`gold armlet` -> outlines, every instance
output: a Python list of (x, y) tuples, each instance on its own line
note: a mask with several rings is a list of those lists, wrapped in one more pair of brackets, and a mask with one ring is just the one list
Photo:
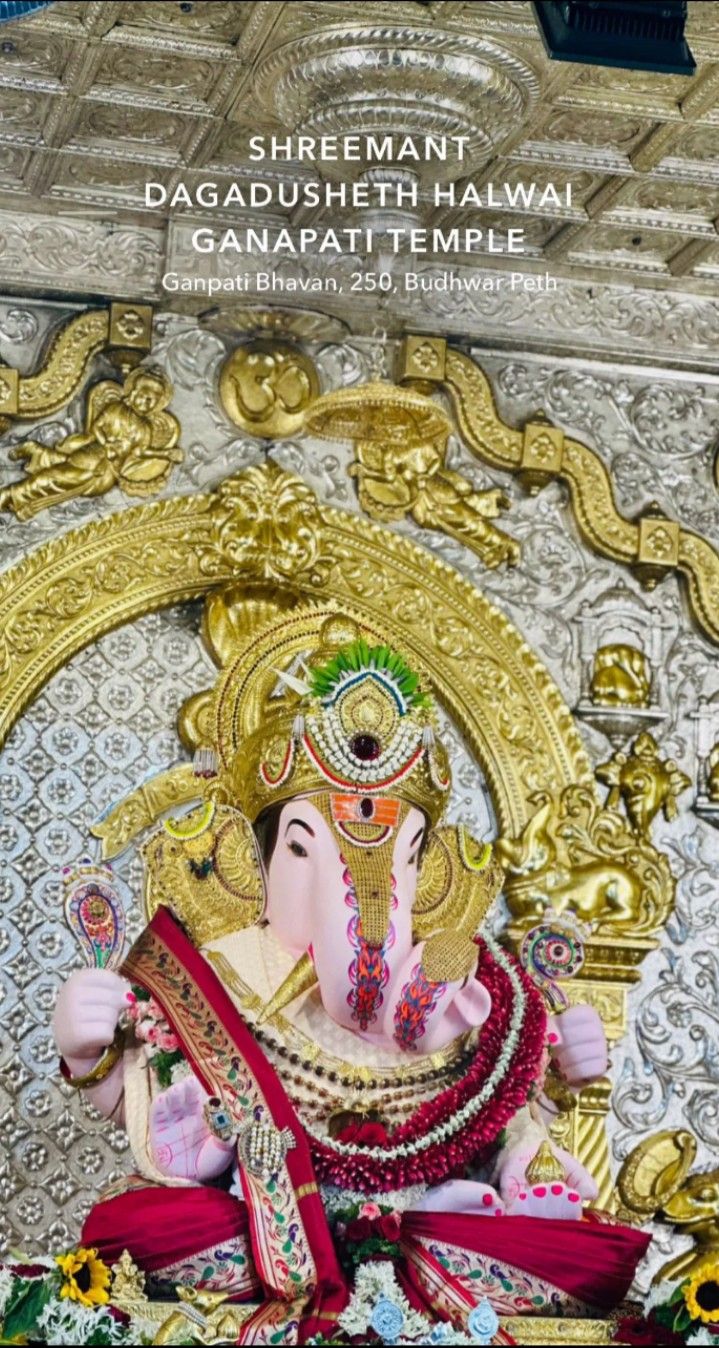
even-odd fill
[(111, 1043), (105, 1050), (97, 1063), (88, 1073), (78, 1076), (72, 1076), (66, 1066), (62, 1065), (63, 1080), (74, 1089), (84, 1089), (100, 1083), (107, 1078), (121, 1057), (124, 1049), (124, 1030), (118, 1025)]
[(577, 1108), (577, 1097), (551, 1063), (543, 1084), (543, 1093), (556, 1107), (561, 1115), (571, 1112)]

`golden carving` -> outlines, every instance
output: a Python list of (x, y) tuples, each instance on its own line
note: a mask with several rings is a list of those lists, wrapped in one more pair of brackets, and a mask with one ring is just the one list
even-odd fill
[(119, 855), (139, 833), (152, 824), (162, 813), (180, 804), (192, 801), (204, 794), (205, 783), (196, 776), (191, 765), (182, 763), (146, 781), (114, 807), (99, 821), (91, 827), (91, 833), (101, 840), (101, 853), (103, 860), (112, 859)]
[(311, 360), (297, 348), (277, 341), (253, 341), (235, 350), (224, 363), (220, 373), (219, 391), (223, 407), (232, 421), (244, 430), (255, 436), (282, 439), (296, 434), (301, 428), (305, 411), (320, 391), (317, 373)]
[(48, 677), (77, 651), (109, 629), (153, 609), (201, 595), (225, 583), (270, 581), (311, 599), (336, 601), (384, 641), (390, 619), (392, 641), (423, 670), (484, 770), (495, 801), (501, 830), (510, 837), (521, 833), (533, 811), (530, 796), (539, 789), (558, 796), (569, 783), (584, 783), (591, 794), (591, 772), (569, 710), (544, 668), (509, 621), (468, 582), (406, 538), (378, 528), (352, 514), (320, 506), (306, 484), (269, 463), (227, 480), (215, 493), (148, 504), (110, 516), (48, 543), (0, 577), (0, 734), (4, 735)]
[(170, 1313), (157, 1331), (152, 1341), (155, 1346), (189, 1341), (198, 1344), (213, 1345), (236, 1343), (242, 1323), (251, 1312), (243, 1307), (225, 1306), (229, 1293), (201, 1291), (189, 1286), (177, 1285), (176, 1292), (181, 1305)]
[(648, 707), (651, 693), (651, 673), (644, 651), (627, 643), (613, 643), (598, 648), (595, 654), (590, 689), (590, 699), (596, 706), (619, 706)]
[(303, 481), (271, 462), (262, 466), (252, 466), (241, 474), (221, 483), (212, 502), (213, 538), (202, 562), (209, 571), (218, 566), (220, 573), (246, 576), (251, 579), (314, 589), (325, 581), (331, 566), (330, 553), (325, 549), (322, 513), (316, 496)]
[(692, 1134), (685, 1130), (664, 1130), (645, 1139), (634, 1148), (624, 1160), (617, 1178), (617, 1192), (623, 1208), (622, 1215), (635, 1222), (642, 1222), (654, 1216), (673, 1196), (684, 1182), (695, 1159), (697, 1144)]
[(151, 348), (152, 310), (149, 306), (113, 302), (109, 309), (87, 310), (69, 321), (55, 336), (42, 366), (34, 374), (22, 375), (9, 367), (0, 367), (0, 407), (1, 429), (6, 429), (13, 419), (40, 420), (66, 405), (79, 388), (91, 360), (102, 349), (132, 349), (135, 361)]
[(591, 1174), (598, 1186), (598, 1198), (592, 1206), (606, 1212), (612, 1212), (615, 1206), (614, 1184), (605, 1122), (611, 1103), (612, 1083), (605, 1077), (582, 1089), (576, 1098), (576, 1110), (562, 1112), (549, 1128), (553, 1140), (577, 1157)]
[(663, 1215), (677, 1230), (680, 1234), (691, 1237), (695, 1248), (680, 1254), (663, 1266), (655, 1279), (679, 1280), (692, 1276), (709, 1262), (716, 1264), (719, 1259), (719, 1166), (709, 1171), (699, 1172), (689, 1177), (671, 1198), (663, 1204)]
[(11, 417), (17, 415), (18, 409), (19, 383), (19, 372), (14, 368), (7, 366), (0, 366), (0, 417), (3, 423), (3, 430), (8, 424)]
[[(656, 569), (657, 574), (656, 579), (660, 579), (664, 568), (677, 566), (679, 559), (680, 528), (678, 524), (663, 517), (658, 506), (653, 506), (649, 509), (657, 514), (647, 512), (639, 521), (639, 534), (638, 561), (642, 569)], [(651, 577), (646, 582), (648, 588), (652, 588)]]
[(677, 799), (691, 784), (690, 780), (678, 767), (674, 759), (661, 759), (658, 746), (653, 736), (646, 731), (635, 739), (629, 753), (617, 752), (610, 761), (596, 768), (597, 779), (610, 786), (606, 808), (613, 810), (623, 803), (632, 829), (639, 838), (649, 840), (652, 823), (660, 809), (667, 821), (672, 821), (678, 814)]
[(475, 491), (467, 478), (445, 466), (446, 448), (431, 443), (402, 447), (361, 442), (356, 444), (357, 461), (348, 470), (357, 480), (360, 505), (371, 518), (383, 522), (399, 521), (407, 512), (421, 528), (441, 530), (473, 550), (488, 567), (493, 568), (505, 562), (513, 566), (519, 561), (520, 549), (516, 542), (489, 522), (510, 506), (509, 498), (499, 490)]
[(152, 308), (146, 305), (136, 305), (114, 302), (110, 307), (109, 347), (124, 348), (144, 352), (150, 352), (152, 336)]
[(236, 1342), (242, 1322), (255, 1311), (256, 1306), (228, 1307), (224, 1305), (228, 1294), (198, 1291), (194, 1288), (178, 1285), (176, 1291), (180, 1305), (169, 1301), (150, 1300), (145, 1289), (146, 1277), (133, 1261), (128, 1251), (124, 1250), (112, 1269), (110, 1304), (130, 1316), (133, 1328), (139, 1341), (161, 1344), (190, 1341), (211, 1344)]
[(111, 1301), (129, 1313), (134, 1309), (138, 1308), (146, 1301), (145, 1286), (145, 1275), (133, 1261), (129, 1252), (126, 1248), (111, 1269), (112, 1278), (111, 1289)]
[(544, 419), (526, 423), (524, 428), (519, 479), (532, 495), (545, 486), (552, 476), (561, 470), (564, 451), (564, 433)]
[(145, 908), (148, 921), (163, 902), (174, 910), (198, 947), (231, 931), (241, 929), (258, 921), (264, 905), (264, 892), (260, 863), (255, 836), (247, 820), (236, 809), (209, 801), (175, 823), (169, 819), (142, 848), (145, 865)]
[(500, 1318), (501, 1328), (519, 1345), (533, 1345), (544, 1346), (557, 1344), (576, 1345), (600, 1345), (621, 1344), (622, 1340), (616, 1337), (616, 1325), (612, 1319), (596, 1320), (571, 1318), (551, 1319), (538, 1316), (509, 1316)]
[(24, 419), (38, 420), (63, 407), (77, 391), (90, 361), (107, 343), (109, 336), (109, 311), (105, 309), (86, 311), (66, 324), (54, 338), (43, 366), (34, 374), (19, 379), (17, 416)]
[(719, 1168), (688, 1174), (697, 1152), (695, 1138), (685, 1130), (665, 1130), (643, 1140), (624, 1161), (617, 1180), (617, 1188), (623, 1206), (621, 1215), (627, 1220), (642, 1221), (660, 1215), (683, 1235), (692, 1237), (694, 1244), (662, 1266), (653, 1279), (655, 1283), (662, 1280), (679, 1281), (691, 1277), (709, 1262), (716, 1263), (719, 1258)]
[[(515, 473), (533, 489), (558, 476), (567, 484), (576, 522), (585, 541), (597, 553), (633, 567), (648, 589), (673, 570), (682, 573), (687, 583), (690, 602), (696, 620), (712, 641), (719, 643), (719, 553), (707, 540), (662, 515), (658, 507), (651, 505), (638, 521), (627, 520), (618, 511), (608, 470), (596, 452), (580, 442), (564, 435), (561, 429), (535, 419), (522, 432), (507, 425), (498, 414), (488, 379), (471, 358), (449, 347), (439, 339), (410, 337), (404, 342), (399, 377), (426, 386), (441, 383), (451, 395), (460, 432), (471, 451), (488, 465)], [(437, 359), (430, 364), (416, 361), (417, 343), (432, 350)]]
[(707, 785), (707, 797), (711, 803), (719, 803), (719, 740), (713, 746), (710, 752), (708, 760)]
[[(605, 982), (591, 980), (584, 978), (566, 982), (563, 988), (571, 1006), (579, 1003), (592, 1005), (600, 1016), (608, 1042), (612, 1044), (622, 1038), (627, 1031), (626, 1008), (626, 997), (621, 987)], [(588, 946), (588, 958), (590, 962), (595, 950), (595, 943), (589, 941)], [(616, 969), (615, 973), (621, 974), (621, 969)]]
[(41, 510), (77, 496), (98, 496), (119, 485), (128, 495), (145, 496), (159, 491), (165, 484), (173, 465), (183, 460), (182, 452), (176, 448), (181, 428), (176, 418), (165, 410), (172, 395), (172, 385), (161, 372), (138, 367), (129, 374), (122, 385), (106, 380), (95, 385), (88, 394), (84, 432), (70, 435), (50, 448), (31, 439), (13, 448), (9, 457), (26, 462), (27, 477), (0, 491), (0, 509), (13, 510), (21, 520), (28, 519)]
[[(348, 472), (357, 480), (359, 503), (369, 517), (383, 523), (397, 522), (409, 514), (421, 528), (439, 529), (472, 549), (488, 567), (518, 563), (520, 552), (518, 543), (489, 522), (511, 503), (501, 490), (475, 491), (467, 479), (446, 466), (447, 439), (452, 425), (439, 407), (417, 390), (404, 389), (379, 381), (355, 388), (332, 391), (313, 404), (305, 418), (306, 431), (326, 439), (352, 439), (357, 459)], [(440, 356), (431, 344), (421, 343), (414, 348), (413, 360), (429, 371)]]
[(463, 825), (434, 828), (422, 863), (413, 913), (413, 931), (416, 941), (424, 940), (440, 930), (452, 929), (474, 935), (502, 887), (503, 870), (487, 851), (483, 857), (478, 854), (481, 845), (468, 835)]
[(566, 788), (557, 802), (550, 797), (535, 798), (538, 808), (519, 838), (501, 837), (496, 848), (498, 858), (507, 868), (505, 891), (510, 914), (523, 923), (542, 915), (548, 905), (560, 914), (568, 910), (592, 925), (598, 935), (650, 936), (662, 928), (673, 907), (674, 883), (666, 858), (644, 837), (638, 838), (615, 807), (600, 807), (590, 788), (574, 786)]
[(327, 440), (403, 447), (446, 439), (452, 428), (450, 420), (438, 404), (414, 389), (403, 388), (383, 380), (376, 380), (359, 386), (334, 390), (318, 399), (305, 414), (304, 425), (308, 433)]

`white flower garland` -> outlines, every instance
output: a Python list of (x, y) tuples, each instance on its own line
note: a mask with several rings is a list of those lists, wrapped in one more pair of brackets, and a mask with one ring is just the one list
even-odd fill
[(509, 978), (514, 995), (514, 1000), (507, 1040), (493, 1070), (481, 1089), (447, 1121), (437, 1125), (422, 1137), (410, 1142), (393, 1146), (365, 1148), (352, 1143), (343, 1143), (328, 1137), (320, 1137), (305, 1124), (307, 1130), (316, 1142), (342, 1156), (357, 1157), (384, 1162), (417, 1155), (438, 1143), (447, 1141), (466, 1126), (482, 1109), (490, 1099), (505, 1076), (516, 1051), (526, 1008), (526, 994), (520, 976), (506, 954), (490, 936), (485, 934), (483, 938), (491, 954)]
[(402, 1189), (386, 1192), (368, 1193), (344, 1189), (338, 1186), (330, 1185), (320, 1185), (320, 1195), (328, 1218), (336, 1217), (341, 1211), (354, 1204), (362, 1205), (371, 1202), (387, 1205), (395, 1211), (400, 1212), (416, 1207), (428, 1188), (427, 1184), (417, 1184)]
[(338, 1319), (339, 1327), (351, 1337), (365, 1336), (370, 1329), (386, 1343), (397, 1344), (441, 1344), (443, 1348), (455, 1345), (475, 1348), (478, 1343), (488, 1341), (456, 1329), (452, 1324), (440, 1323), (436, 1324), (420, 1313), (414, 1311), (397, 1281), (393, 1264), (388, 1261), (376, 1261), (360, 1266), (356, 1271), (354, 1289), (349, 1303)]
[(401, 1334), (406, 1341), (427, 1342), (428, 1331), (431, 1327), (426, 1318), (413, 1310), (397, 1282), (393, 1264), (388, 1261), (376, 1261), (362, 1265), (356, 1270), (354, 1291), (348, 1305), (339, 1317), (338, 1324), (349, 1336), (364, 1335), (370, 1327), (378, 1302), (385, 1300), (390, 1301), (397, 1310), (397, 1321), (402, 1317)]
[(11, 1293), (14, 1279), (10, 1269), (3, 1265), (0, 1265), (0, 1318), (2, 1318)]
[(53, 1298), (44, 1309), (37, 1321), (37, 1327), (44, 1335), (47, 1343), (61, 1347), (94, 1343), (99, 1329), (111, 1344), (120, 1344), (128, 1342), (128, 1327), (115, 1321), (104, 1307), (99, 1308), (87, 1307), (70, 1300)]

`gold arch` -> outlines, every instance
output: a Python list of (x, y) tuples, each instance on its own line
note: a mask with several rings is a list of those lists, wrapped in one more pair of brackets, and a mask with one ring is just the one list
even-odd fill
[(0, 743), (42, 685), (80, 649), (113, 628), (153, 610), (202, 595), (231, 581), (272, 582), (303, 596), (335, 600), (385, 626), (392, 641), (426, 668), (439, 698), (464, 735), (488, 777), (502, 831), (517, 834), (535, 810), (530, 797), (540, 790), (555, 794), (574, 781), (591, 785), (592, 774), (569, 710), (548, 673), (507, 618), (469, 582), (407, 538), (372, 525), (357, 516), (321, 505), (306, 483), (269, 462), (228, 479), (212, 494), (179, 498), (123, 511), (53, 540), (4, 574), (0, 581)]

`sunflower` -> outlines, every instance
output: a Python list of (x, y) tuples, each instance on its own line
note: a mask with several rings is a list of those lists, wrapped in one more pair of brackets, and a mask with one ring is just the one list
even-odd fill
[(701, 1320), (704, 1324), (719, 1324), (719, 1262), (706, 1263), (683, 1288), (685, 1304), (692, 1318)]
[(109, 1299), (108, 1289), (111, 1281), (111, 1274), (109, 1268), (99, 1257), (96, 1249), (80, 1248), (64, 1256), (56, 1256), (56, 1260), (65, 1278), (59, 1296), (74, 1300), (85, 1306), (92, 1306), (107, 1303)]

